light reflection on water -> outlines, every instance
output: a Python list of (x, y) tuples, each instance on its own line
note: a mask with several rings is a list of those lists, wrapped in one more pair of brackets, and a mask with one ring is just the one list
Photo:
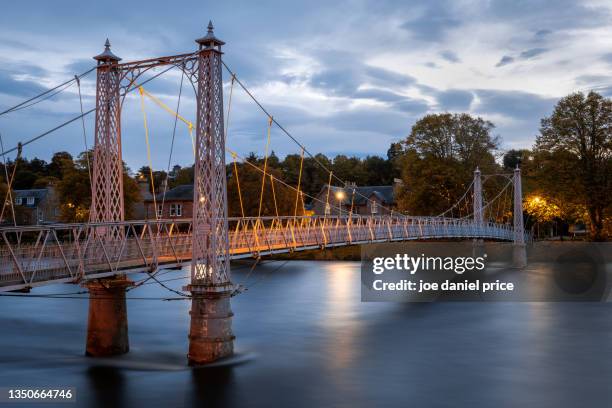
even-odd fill
[[(88, 302), (77, 299), (0, 298), (0, 386), (27, 385), (75, 386), (80, 406), (289, 406), (293, 407), (334, 406), (430, 406), (435, 400), (437, 406), (532, 406), (543, 407), (606, 406), (611, 397), (612, 307), (607, 303), (436, 303), (424, 304), (360, 303), (359, 262), (291, 261), (278, 271), (279, 261), (259, 266), (245, 285), (255, 284), (245, 293), (233, 298), (234, 328), (240, 364), (191, 370), (186, 365), (189, 302), (129, 300), (128, 311), (131, 352), (116, 359), (91, 359), (83, 356)], [(153, 283), (129, 292), (132, 297), (176, 297)], [(55, 285), (36, 289), (33, 293), (72, 292), (80, 288), (70, 285)], [(234, 281), (243, 282), (248, 269), (234, 270)], [(185, 271), (171, 271), (159, 279), (186, 275)], [(178, 290), (186, 281), (179, 280), (166, 283)]]

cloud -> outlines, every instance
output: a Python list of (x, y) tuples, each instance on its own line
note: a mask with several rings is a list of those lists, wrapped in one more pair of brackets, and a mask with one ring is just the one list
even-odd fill
[(399, 26), (403, 29), (409, 31), (414, 39), (425, 42), (439, 42), (445, 38), (449, 30), (457, 28), (461, 26), (463, 22), (453, 11), (453, 6), (452, 2), (425, 2), (420, 5), (420, 12)]
[(437, 98), (437, 102), (440, 108), (444, 110), (463, 111), (469, 110), (471, 104), (473, 99), (473, 94), (471, 91), (459, 90), (449, 90), (445, 91), (441, 91), (436, 94)]
[(512, 63), (516, 60), (512, 57), (507, 55), (504, 55), (496, 65), (496, 67), (501, 67)]
[(35, 95), (47, 89), (34, 81), (30, 80), (19, 80), (15, 79), (16, 73), (0, 69), (0, 93), (8, 95), (26, 97), (31, 95)]
[(534, 34), (534, 39), (539, 40), (537, 41), (542, 40), (549, 36), (551, 33), (552, 35), (552, 30), (546, 29), (539, 29), (541, 30), (537, 30)]
[(526, 120), (539, 124), (540, 119), (550, 114), (557, 99), (546, 97), (531, 93), (522, 91), (480, 90), (474, 90), (479, 102), (474, 111), (480, 113), (498, 114), (506, 116), (516, 120)]
[(448, 50), (447, 50), (440, 52), (440, 56), (445, 60), (451, 63), (457, 63), (461, 62), (461, 61), (457, 55), (457, 54), (452, 51)]
[(609, 83), (611, 78), (607, 75), (589, 74), (584, 74), (586, 75), (581, 75), (575, 78), (575, 82), (580, 86), (591, 85), (600, 85), (603, 83)]
[(521, 52), (519, 55), (518, 59), (530, 59), (538, 56), (548, 51), (548, 49), (544, 48), (534, 48)]
[(601, 60), (607, 63), (608, 63), (612, 64), (612, 53), (605, 53), (601, 56)]
[(535, 58), (540, 55), (550, 51), (546, 48), (533, 48), (521, 52), (518, 56), (514, 57), (505, 54), (495, 66), (500, 67), (511, 64), (517, 61), (522, 60), (527, 60)]

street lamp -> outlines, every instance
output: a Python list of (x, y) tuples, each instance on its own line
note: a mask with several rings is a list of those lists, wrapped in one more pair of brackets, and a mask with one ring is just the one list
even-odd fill
[(345, 194), (344, 191), (340, 190), (335, 193), (335, 196), (338, 201), (339, 215), (340, 216), (341, 214), (341, 203), (344, 198), (345, 198)]

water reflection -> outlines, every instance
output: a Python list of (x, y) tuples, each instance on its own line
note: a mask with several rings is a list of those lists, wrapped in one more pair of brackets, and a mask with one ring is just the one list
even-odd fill
[(356, 294), (354, 290), (355, 286), (353, 268), (351, 264), (345, 263), (336, 263), (329, 268), (325, 276), (327, 291), (324, 305), (325, 311), (321, 324), (326, 329), (328, 336), (327, 353), (332, 357), (329, 361), (332, 370), (344, 368), (353, 363), (358, 356), (355, 342), (361, 331), (361, 322), (357, 317), (358, 312), (355, 306), (357, 302), (355, 298)]
[(120, 408), (127, 405), (125, 403), (126, 398), (125, 394), (125, 377), (121, 370), (115, 367), (109, 366), (91, 366), (86, 369), (86, 375), (89, 381), (88, 392), (77, 391), (77, 401), (84, 402), (91, 407), (115, 407)]
[(188, 397), (186, 401), (186, 406), (203, 407), (214, 407), (233, 406), (236, 402), (230, 386), (234, 379), (233, 368), (231, 365), (211, 368), (196, 368), (192, 370), (191, 377), (192, 382), (190, 398)]
[[(313, 407), (317, 406), (384, 407), (429, 406), (434, 399), (441, 406), (499, 406), (546, 407), (607, 406), (612, 394), (609, 384), (612, 379), (612, 306), (608, 303), (437, 303), (425, 304), (361, 303), (359, 264), (351, 262), (291, 262), (277, 271), (275, 263), (258, 267), (246, 283), (260, 282), (233, 300), (237, 353), (253, 355), (244, 364), (195, 369), (186, 366), (189, 303), (184, 301), (128, 301), (128, 315), (131, 351), (127, 356), (106, 360), (84, 358), (87, 301), (78, 299), (0, 298), (0, 386), (33, 385), (65, 385), (77, 387), (77, 406), (145, 406), (149, 407), (214, 406), (234, 407), (255, 406)], [(168, 297), (168, 292), (154, 283), (134, 290), (129, 296), (148, 297)], [(35, 290), (44, 293), (72, 292), (75, 288), (69, 285), (56, 285)], [(234, 280), (241, 283), (249, 270), (234, 269)], [(170, 287), (180, 289), (186, 280), (168, 281)], [(181, 270), (163, 275), (164, 279), (186, 275)], [(542, 268), (533, 274), (550, 278), (550, 270)]]

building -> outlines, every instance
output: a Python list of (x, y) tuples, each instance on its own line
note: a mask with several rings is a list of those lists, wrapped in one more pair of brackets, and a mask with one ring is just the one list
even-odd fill
[(152, 202), (152, 195), (150, 191), (150, 184), (146, 178), (142, 177), (137, 179), (138, 188), (140, 193), (141, 201), (134, 203), (132, 213), (132, 218), (138, 220), (147, 219), (147, 202)]
[[(193, 185), (180, 185), (166, 191), (165, 198), (163, 193), (156, 194), (155, 201), (150, 197), (144, 200), (145, 212), (145, 219), (156, 219), (156, 213), (158, 218), (163, 219), (170, 219), (174, 218), (185, 219), (191, 219), (193, 215)], [(155, 205), (157, 205), (157, 209), (155, 211)]]
[[(58, 222), (60, 215), (59, 200), (53, 186), (48, 186), (47, 188), (39, 189), (15, 190), (12, 193), (15, 208), (16, 220), (19, 225), (34, 225)], [(3, 222), (7, 223), (12, 221), (10, 211), (6, 209)]]
[(326, 185), (319, 193), (313, 203), (313, 210), (316, 215), (338, 215), (339, 213), (346, 214), (352, 210), (352, 214), (367, 215), (384, 215), (389, 213), (396, 207), (394, 189), (394, 185), (384, 186), (365, 186), (359, 187), (353, 184), (348, 184), (344, 187), (331, 186), (328, 196), (328, 188)]

